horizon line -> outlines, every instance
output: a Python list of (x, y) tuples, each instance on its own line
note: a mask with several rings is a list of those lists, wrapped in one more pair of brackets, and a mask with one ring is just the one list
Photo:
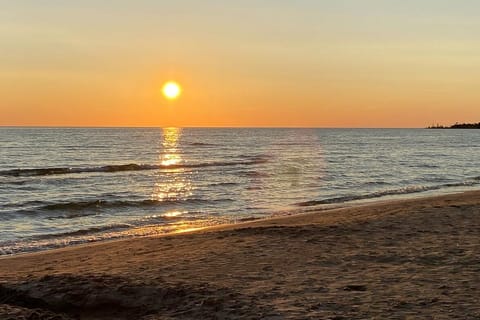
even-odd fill
[(161, 126), (102, 126), (86, 126), (78, 125), (80, 126), (58, 125), (0, 125), (0, 128), (46, 128), (44, 129), (51, 128), (96, 128), (100, 129), (105, 128), (133, 128), (131, 129), (138, 128), (180, 128), (203, 129), (425, 129), (429, 127), (367, 127), (327, 126), (173, 126), (169, 125)]

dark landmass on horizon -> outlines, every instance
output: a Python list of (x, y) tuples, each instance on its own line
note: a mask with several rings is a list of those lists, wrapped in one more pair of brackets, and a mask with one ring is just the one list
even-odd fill
[(461, 123), (455, 123), (454, 125), (448, 126), (439, 125), (439, 124), (427, 127), (427, 129), (480, 129), (480, 122), (476, 123), (465, 123), (459, 124)]

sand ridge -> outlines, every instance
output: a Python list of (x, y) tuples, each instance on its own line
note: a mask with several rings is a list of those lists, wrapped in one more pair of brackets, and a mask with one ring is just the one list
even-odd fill
[(124, 240), (0, 259), (0, 319), (29, 319), (34, 312), (38, 319), (322, 319), (480, 319), (480, 192), (465, 193), (420, 199), (392, 201), (216, 228), (181, 235)]

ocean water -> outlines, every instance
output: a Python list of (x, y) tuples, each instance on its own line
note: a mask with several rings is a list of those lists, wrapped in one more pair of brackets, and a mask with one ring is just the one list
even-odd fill
[(375, 129), (246, 129), (142, 128), (0, 128), (0, 254), (14, 254), (100, 240), (178, 232), (213, 225), (348, 205), (353, 202), (451, 192), (478, 188), (480, 184), (480, 133), (475, 130)]

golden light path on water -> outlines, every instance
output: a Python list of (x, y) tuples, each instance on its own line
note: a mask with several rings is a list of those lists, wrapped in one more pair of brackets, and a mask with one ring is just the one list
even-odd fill
[(172, 127), (168, 128), (162, 128), (163, 133), (162, 148), (163, 149), (160, 153), (160, 164), (163, 166), (170, 166), (180, 164), (182, 160), (179, 148), (179, 141), (182, 132), (180, 128), (175, 128)]
[[(166, 168), (161, 173), (157, 174), (157, 180), (155, 184), (151, 198), (156, 201), (180, 201), (186, 199), (192, 195), (193, 187), (189, 174), (185, 172), (185, 168), (177, 167), (183, 163), (180, 140), (183, 129), (172, 127), (162, 128), (162, 133), (161, 148), (159, 151), (159, 162), (161, 166)], [(180, 218), (184, 212), (180, 210), (172, 210), (158, 215), (168, 220), (172, 220), (168, 223), (168, 228), (170, 232), (187, 232), (184, 230), (198, 229)], [(161, 225), (157, 227), (164, 230), (166, 225)], [(168, 169), (171, 165), (172, 169)]]
[[(155, 184), (152, 196), (152, 200), (161, 201), (175, 201), (184, 200), (192, 195), (193, 186), (184, 168), (178, 167), (183, 161), (182, 156), (182, 152), (179, 145), (179, 141), (181, 136), (181, 129), (177, 128), (162, 128), (162, 136), (161, 149), (159, 153), (159, 161), (161, 166), (166, 168), (159, 174)], [(171, 166), (173, 167), (171, 169), (167, 168)]]

